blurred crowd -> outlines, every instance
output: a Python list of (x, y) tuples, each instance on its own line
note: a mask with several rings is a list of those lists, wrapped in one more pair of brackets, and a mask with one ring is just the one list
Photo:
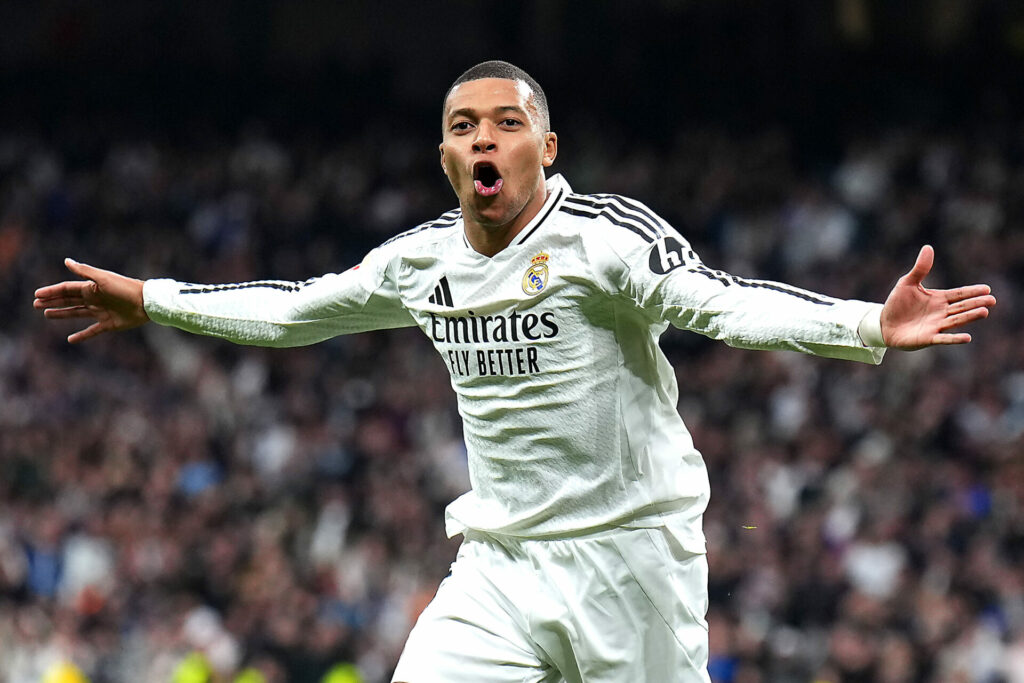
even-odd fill
[[(244, 348), (151, 325), (72, 347), (64, 341), (75, 325), (45, 321), (30, 307), (34, 288), (64, 278), (64, 256), (143, 278), (165, 276), (198, 283), (300, 278), (349, 268), (376, 244), (455, 205), (436, 160), (436, 141), (370, 128), (340, 142), (296, 135), (286, 140), (255, 123), (235, 134), (170, 145), (157, 135), (0, 133), (0, 507), (0, 682), (37, 683), (53, 665), (69, 661), (92, 683), (186, 680), (183, 664), (201, 657), (207, 681), (387, 681), (410, 627), (446, 572), (459, 543), (443, 536), (443, 508), (469, 486), (459, 420), (444, 364), (416, 329), (364, 334), (291, 351)], [(644, 200), (680, 230), (711, 266), (746, 276), (779, 279), (835, 296), (880, 301), (926, 242), (936, 246), (937, 264), (926, 285), (991, 283), (1000, 302), (967, 346), (888, 354), (881, 368), (781, 353), (738, 351), (688, 333), (669, 331), (662, 341), (680, 380), (680, 410), (709, 466), (713, 497), (705, 519), (710, 567), (711, 676), (716, 683), (1024, 682), (1024, 315), (1024, 128), (938, 132), (897, 127), (847, 135), (839, 151), (819, 157), (796, 148), (785, 129), (739, 134), (711, 127), (685, 130), (648, 145), (580, 118), (555, 166), (578, 192), (616, 192)]]

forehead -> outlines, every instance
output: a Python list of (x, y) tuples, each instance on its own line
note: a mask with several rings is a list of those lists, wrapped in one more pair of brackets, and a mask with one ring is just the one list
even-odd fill
[(533, 95), (532, 91), (525, 81), (495, 78), (485, 78), (462, 83), (453, 88), (446, 101), (444, 114), (446, 118), (452, 111), (462, 109), (485, 110), (505, 106), (517, 106), (535, 115), (536, 107), (532, 101)]

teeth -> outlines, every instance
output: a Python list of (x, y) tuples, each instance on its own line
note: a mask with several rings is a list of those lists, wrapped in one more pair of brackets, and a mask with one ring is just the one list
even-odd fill
[(492, 196), (497, 194), (501, 189), (503, 185), (503, 180), (499, 178), (492, 187), (485, 186), (481, 180), (474, 180), (474, 185), (477, 193), (483, 196)]

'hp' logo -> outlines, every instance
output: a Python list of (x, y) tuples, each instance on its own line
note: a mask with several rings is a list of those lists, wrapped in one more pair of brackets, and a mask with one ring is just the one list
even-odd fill
[(683, 265), (684, 261), (683, 251), (684, 247), (679, 241), (672, 237), (668, 236), (656, 242), (650, 253), (649, 266), (652, 271), (659, 274), (665, 274)]

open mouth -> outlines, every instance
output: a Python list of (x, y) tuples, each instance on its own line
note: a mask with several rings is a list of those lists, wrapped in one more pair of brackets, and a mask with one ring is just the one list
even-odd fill
[(500, 192), (503, 185), (503, 180), (495, 166), (489, 162), (478, 162), (474, 167), (474, 186), (477, 193), (483, 196), (493, 196)]

